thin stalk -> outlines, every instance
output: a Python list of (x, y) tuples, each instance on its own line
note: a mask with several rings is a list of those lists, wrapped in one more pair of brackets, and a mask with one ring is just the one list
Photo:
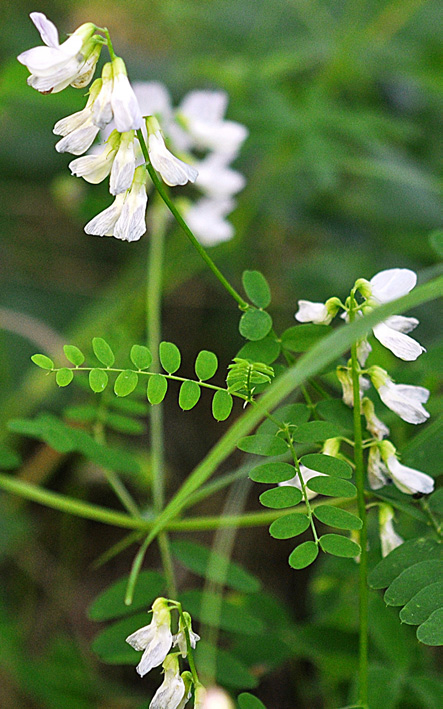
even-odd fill
[(137, 134), (145, 161), (148, 172), (157, 191), (164, 202), (188, 238), (212, 272), (228, 292), (236, 300), (241, 310), (248, 310), (250, 306), (231, 285), (212, 260), (198, 241), (169, 196), (167, 191), (150, 162), (147, 148), (142, 131), (137, 129)]
[(319, 540), (316, 529), (312, 513), (312, 508), (308, 496), (305, 483), (301, 471), (300, 466), (290, 433), (288, 431), (287, 435), (287, 439), (293, 459), (294, 464), (296, 471), (298, 477), (300, 482), (302, 493), (306, 508), (306, 513), (309, 520), (310, 525), (313, 535), (315, 543), (318, 547)]
[[(151, 212), (152, 226), (148, 258), (146, 300), (146, 317), (147, 343), (153, 357), (153, 371), (158, 372), (160, 367), (159, 356), (159, 348), (161, 336), (162, 279), (167, 216), (167, 212), (161, 203), (157, 203)], [(159, 404), (151, 408), (150, 427), (151, 461), (152, 469), (152, 491), (154, 509), (158, 515), (163, 509), (165, 497), (165, 464), (163, 430), (163, 405)], [(162, 563), (167, 582), (168, 593), (171, 598), (177, 598), (177, 592), (172, 559), (167, 532), (163, 531), (159, 536), (159, 546)]]
[[(368, 569), (367, 538), (367, 518), (364, 488), (365, 479), (363, 455), (360, 392), (360, 369), (357, 352), (358, 340), (351, 345), (351, 360), (353, 395), (354, 450), (355, 476), (357, 491), (357, 499), (359, 516), (362, 522), (362, 527), (359, 533), (359, 541), (361, 549), (359, 568), (359, 674), (358, 679), (359, 701), (363, 707), (368, 707), (368, 585), (367, 581)], [(351, 295), (350, 321), (354, 320), (357, 306), (354, 295)]]

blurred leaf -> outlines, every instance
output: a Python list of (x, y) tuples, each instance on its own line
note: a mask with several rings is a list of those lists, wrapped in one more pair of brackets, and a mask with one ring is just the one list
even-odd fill
[(248, 693), (243, 693), (237, 696), (237, 700), (239, 709), (266, 709), (265, 705), (256, 697)]
[(268, 334), (272, 327), (272, 318), (266, 311), (250, 308), (241, 316), (239, 327), (240, 334), (247, 339), (253, 341), (260, 341)]
[(209, 648), (203, 639), (197, 644), (196, 653), (196, 663), (202, 673), (205, 673), (206, 658), (212, 656), (212, 651), (216, 652), (216, 676), (217, 682), (223, 686), (238, 688), (253, 688), (257, 686), (258, 682), (257, 678), (253, 676), (249, 670), (242, 662), (227, 651), (219, 648), (215, 649)]
[(126, 638), (135, 631), (149, 624), (151, 619), (147, 613), (139, 613), (115, 622), (97, 634), (92, 643), (92, 650), (98, 655), (102, 662), (109, 664), (113, 664), (136, 665), (140, 659), (142, 653), (137, 653), (130, 645), (125, 642)]
[(305, 352), (312, 348), (312, 346), (329, 333), (329, 329), (325, 326), (312, 324), (302, 324), (288, 328), (282, 335), (281, 340), (283, 348), (295, 353), (300, 353)]
[[(269, 286), (263, 274), (258, 271), (247, 271), (249, 270), (243, 272), (242, 278), (243, 286), (248, 297), (256, 307), (264, 309), (268, 307), (271, 301), (271, 295)], [(256, 338), (248, 338), (252, 340)]]
[[(165, 586), (165, 581), (163, 575), (157, 572), (142, 570), (139, 575), (135, 589), (132, 604), (129, 606), (124, 603), (128, 577), (124, 577), (107, 588), (98, 595), (88, 607), (88, 616), (91, 620), (100, 621), (108, 620), (134, 614), (141, 609), (148, 611), (154, 600), (162, 594)], [(146, 611), (145, 618), (145, 625), (149, 624), (151, 617)]]
[(264, 628), (263, 622), (248, 611), (241, 599), (235, 602), (235, 599), (223, 598), (219, 607), (219, 597), (215, 594), (198, 590), (189, 590), (180, 594), (180, 600), (184, 609), (190, 613), (193, 619), (208, 625), (213, 626), (232, 633), (238, 633), (252, 635), (256, 636), (263, 632)]

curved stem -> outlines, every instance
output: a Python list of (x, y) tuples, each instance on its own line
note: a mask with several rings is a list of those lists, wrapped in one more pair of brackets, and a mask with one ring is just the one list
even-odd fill
[(213, 273), (223, 286), (236, 301), (242, 310), (247, 310), (250, 306), (231, 285), (212, 260), (198, 241), (169, 196), (167, 191), (150, 162), (147, 147), (141, 130), (137, 130), (137, 135), (143, 154), (148, 172), (160, 196), (190, 241)]
[[(362, 525), (359, 535), (361, 550), (359, 569), (359, 676), (358, 680), (359, 694), (359, 701), (363, 707), (368, 707), (368, 586), (367, 582), (368, 566), (367, 543), (367, 519), (364, 489), (365, 476), (364, 471), (362, 436), (360, 392), (360, 368), (357, 351), (358, 340), (351, 345), (351, 361), (353, 396), (354, 450), (355, 476), (356, 481), (358, 510)], [(356, 310), (358, 306), (352, 294), (353, 306), (350, 310), (350, 321), (354, 320)]]

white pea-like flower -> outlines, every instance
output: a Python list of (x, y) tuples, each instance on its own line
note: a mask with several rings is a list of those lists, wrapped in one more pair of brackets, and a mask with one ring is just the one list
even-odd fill
[(185, 630), (184, 621), (189, 634), (191, 647), (195, 650), (196, 644), (200, 638), (200, 636), (192, 630), (192, 623), (190, 614), (186, 612), (183, 612), (184, 622), (182, 616), (180, 614), (179, 625), (179, 632), (173, 636), (173, 647), (179, 646), (178, 647), (183, 658), (186, 658), (188, 651)]
[[(113, 166), (120, 144), (120, 134), (115, 130), (100, 151), (92, 154), (80, 157), (68, 164), (72, 174), (78, 177), (82, 177), (88, 182), (92, 184), (98, 184), (109, 175)], [(124, 189), (119, 191), (124, 191), (129, 188), (132, 180)]]
[(30, 17), (40, 34), (45, 46), (40, 46), (24, 51), (17, 57), (19, 62), (25, 65), (32, 74), (28, 78), (28, 84), (43, 93), (58, 92), (77, 80), (85, 72), (85, 62), (94, 50), (96, 44), (88, 42), (97, 28), (91, 23), (86, 23), (82, 25), (64, 42), (60, 45), (57, 28), (43, 13), (33, 12)]
[(121, 240), (130, 241), (137, 241), (146, 231), (146, 208), (148, 199), (146, 189), (146, 170), (144, 166), (140, 166), (135, 171), (132, 185), (128, 192), (117, 194), (113, 204), (95, 217), (85, 226), (85, 233), (100, 236), (113, 236)]
[[(308, 468), (304, 465), (300, 463), (300, 473), (303, 479), (305, 485), (311, 478), (324, 476), (327, 474), (312, 470)], [(294, 477), (288, 480), (278, 483), (279, 486), (288, 486), (295, 487), (302, 491), (302, 487), (298, 473)], [(317, 496), (317, 492), (313, 491), (306, 487), (305, 489), (308, 500), (309, 500)]]
[(136, 167), (136, 157), (134, 131), (128, 131), (120, 134), (120, 143), (112, 165), (109, 190), (111, 194), (116, 195), (129, 189), (132, 183)]
[(53, 131), (55, 135), (64, 136), (55, 146), (58, 152), (69, 152), (75, 155), (82, 155), (92, 144), (100, 129), (93, 122), (92, 108), (93, 104), (101, 89), (102, 83), (101, 79), (97, 79), (90, 88), (88, 100), (84, 109), (59, 120), (54, 126)]
[(388, 482), (388, 470), (385, 464), (382, 460), (380, 450), (378, 444), (370, 445), (368, 456), (368, 465), (367, 469), (368, 477), (368, 481), (371, 489), (376, 490), (385, 486)]
[(118, 57), (112, 61), (113, 81), (111, 100), (112, 110), (116, 128), (120, 132), (126, 132), (132, 130), (137, 130), (142, 127), (143, 119), (138, 102), (133, 89), (128, 79), (125, 65), (122, 59)]
[(156, 692), (149, 706), (149, 709), (178, 709), (184, 697), (186, 689), (185, 684), (180, 674), (178, 657), (175, 653), (166, 656), (162, 664), (164, 671), (164, 678), (163, 682)]
[(218, 200), (207, 198), (202, 198), (189, 207), (185, 213), (185, 217), (188, 224), (200, 243), (206, 246), (214, 246), (220, 243), (230, 240), (234, 234), (234, 226), (225, 218), (234, 208), (235, 204), (233, 200), (229, 198)]
[(316, 324), (329, 325), (337, 313), (340, 306), (340, 302), (337, 297), (332, 297), (325, 302), (325, 303), (313, 302), (305, 300), (299, 300), (298, 303), (299, 308), (295, 316), (296, 320), (303, 323), (312, 323)]
[(374, 405), (372, 401), (365, 396), (362, 400), (361, 410), (366, 420), (366, 427), (375, 439), (380, 440), (389, 435), (390, 431), (388, 427), (379, 419), (375, 413)]
[(100, 90), (93, 103), (92, 108), (93, 120), (96, 126), (100, 129), (102, 129), (112, 120), (113, 116), (111, 101), (113, 86), (113, 70), (111, 62), (107, 62), (103, 67), (101, 77), (101, 85)]
[(206, 91), (196, 90), (187, 94), (178, 109), (177, 116), (179, 123), (183, 126), (190, 137), (189, 144), (186, 148), (195, 147), (199, 150), (211, 150), (228, 155), (232, 158), (237, 154), (242, 144), (249, 134), (247, 128), (239, 123), (224, 119), (228, 101), (228, 95), (222, 91)]
[[(401, 316), (391, 316), (385, 321), (373, 327), (373, 334), (379, 342), (399, 358), (406, 361), (415, 361), (426, 349), (406, 334), (414, 329), (420, 323), (416, 318)], [(369, 296), (366, 307), (364, 308), (365, 312), (378, 305), (384, 304), (409, 293), (416, 286), (417, 276), (411, 269), (394, 268), (385, 270), (378, 273), (368, 282), (364, 282), (363, 292)]]
[(430, 393), (428, 389), (420, 386), (400, 384), (395, 384), (389, 376), (386, 371), (376, 366), (372, 366), (369, 371), (372, 382), (377, 390), (380, 397), (384, 404), (393, 411), (405, 421), (409, 423), (416, 424), (422, 423), (428, 419), (430, 415), (423, 405), (428, 399)]
[(160, 597), (156, 599), (152, 605), (152, 620), (150, 624), (139, 629), (127, 637), (126, 640), (136, 651), (144, 651), (140, 662), (136, 669), (141, 677), (148, 673), (151, 669), (158, 666), (163, 663), (172, 645), (173, 639), (171, 628), (171, 620), (169, 607), (165, 598)]
[(198, 176), (195, 183), (196, 187), (206, 194), (209, 198), (222, 199), (236, 194), (244, 188), (246, 181), (242, 174), (228, 166), (229, 161), (229, 157), (218, 153), (210, 153), (201, 161), (197, 164), (198, 172)]
[[(337, 376), (342, 387), (342, 398), (344, 403), (348, 406), (352, 408), (354, 404), (353, 383), (351, 373), (348, 368), (339, 366), (336, 370)], [(361, 376), (359, 378), (359, 395), (361, 400), (363, 395), (363, 391), (369, 389), (370, 383), (365, 377)]]
[(159, 172), (164, 182), (169, 186), (185, 185), (188, 181), (194, 183), (198, 175), (198, 171), (193, 167), (174, 156), (167, 148), (156, 117), (151, 116), (147, 118), (146, 124), (148, 133), (148, 148), (149, 158), (154, 169)]
[(432, 492), (434, 488), (435, 482), (433, 478), (425, 473), (401, 464), (396, 455), (396, 450), (390, 441), (384, 441), (379, 444), (382, 459), (385, 465), (389, 475), (398, 489), (407, 494), (428, 494)]
[(199, 709), (234, 709), (234, 703), (226, 691), (219, 687), (213, 686), (206, 690), (202, 687), (201, 693), (197, 694), (198, 688), (196, 691), (196, 699), (198, 699), (200, 703), (196, 705)]
[(393, 525), (394, 517), (394, 513), (392, 507), (386, 504), (380, 504), (379, 509), (379, 528), (382, 557), (386, 556), (397, 547), (403, 544), (404, 540), (395, 530)]

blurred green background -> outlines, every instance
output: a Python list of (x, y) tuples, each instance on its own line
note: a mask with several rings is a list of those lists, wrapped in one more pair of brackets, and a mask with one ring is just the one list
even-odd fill
[[(45, 2), (38, 7), (20, 0), (3, 7), (0, 88), (0, 233), (1, 323), (0, 436), (6, 437), (6, 420), (48, 409), (55, 412), (72, 400), (29, 364), (35, 350), (57, 355), (65, 341), (82, 346), (94, 335), (109, 337), (116, 348), (143, 341), (144, 282), (149, 234), (134, 244), (86, 236), (82, 226), (109, 203), (106, 184), (93, 187), (70, 176), (66, 166), (72, 156), (56, 154), (52, 126), (59, 118), (83, 107), (84, 95), (70, 88), (54, 96), (42, 96), (26, 85), (27, 70), (16, 61), (16, 55), (41, 41), (27, 14), (38, 9), (55, 22), (62, 37), (87, 20), (109, 28), (117, 53), (124, 57), (131, 79), (164, 81), (177, 104), (187, 91), (197, 88), (222, 88), (230, 94), (228, 117), (244, 123), (251, 133), (235, 166), (248, 178), (232, 219), (237, 232), (232, 242), (213, 248), (210, 254), (237, 287), (245, 267), (264, 271), (273, 289), (273, 315), (277, 330), (293, 325), (297, 299), (323, 300), (332, 295), (345, 296), (357, 276), (369, 277), (383, 268), (408, 267), (417, 271), (421, 282), (437, 274), (437, 254), (429, 237), (441, 219), (438, 189), (441, 43), (441, 7), (432, 0), (149, 0), (118, 2)], [(128, 570), (130, 559), (121, 557), (97, 574), (88, 565), (121, 535), (111, 530), (30, 506), (11, 509), (5, 501), (4, 582), (1, 593), (0, 654), (5, 671), (0, 688), (1, 707), (133, 707), (141, 705), (125, 696), (121, 682), (141, 694), (132, 669), (116, 673), (99, 667), (87, 647), (95, 629), (85, 618), (85, 607), (96, 593)], [(225, 366), (242, 344), (237, 328), (238, 311), (176, 229), (168, 239), (165, 279), (164, 338), (179, 343), (190, 373), (194, 357), (201, 348), (214, 349)], [(183, 415), (172, 400), (166, 405), (167, 448), (171, 490), (192, 468), (225, 428), (208, 422), (206, 408)], [(303, 596), (305, 587), (286, 566), (287, 546), (269, 540), (266, 529), (242, 533), (238, 556), (280, 598), (288, 601), (297, 619), (306, 617), (306, 600), (293, 604), (294, 592)], [(54, 489), (113, 505), (104, 487), (94, 490), (77, 460), (52, 461), (46, 452), (25, 443), (24, 458), (29, 454), (28, 479), (47, 482), (50, 469)], [(291, 682), (275, 696), (275, 682), (282, 686), (288, 674), (263, 682), (270, 709), (291, 709), (294, 691), (299, 707), (333, 707), (334, 689), (319, 686), (315, 673), (305, 659), (294, 662)], [(54, 666), (47, 676), (64, 675), (71, 663), (83, 664), (92, 686), (71, 704), (27, 677), (20, 663), (30, 652), (35, 672)], [(420, 342), (428, 348), (428, 359), (402, 372), (402, 381), (435, 382), (437, 319), (435, 306), (418, 309)], [(76, 640), (55, 653), (59, 634)], [(202, 511), (216, 513), (223, 497), (208, 502)], [(142, 450), (147, 438), (131, 439), (130, 447)], [(396, 422), (397, 435), (405, 440), (409, 428)], [(393, 358), (385, 353), (382, 364), (394, 368)], [(118, 681), (114, 700), (109, 687)]]

